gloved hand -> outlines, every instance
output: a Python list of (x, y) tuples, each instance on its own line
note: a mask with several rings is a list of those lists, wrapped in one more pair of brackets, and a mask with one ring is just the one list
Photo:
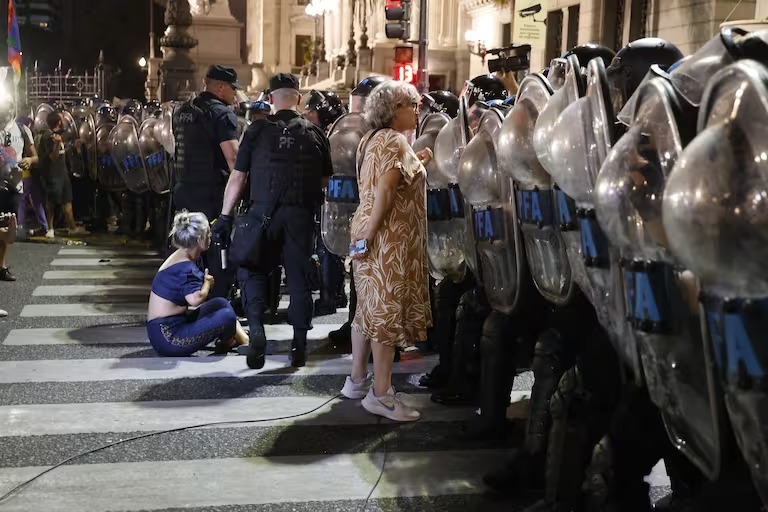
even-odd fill
[(230, 215), (225, 215), (221, 214), (212, 224), (211, 230), (212, 232), (212, 237), (214, 241), (223, 242), (228, 245), (231, 238), (234, 217)]

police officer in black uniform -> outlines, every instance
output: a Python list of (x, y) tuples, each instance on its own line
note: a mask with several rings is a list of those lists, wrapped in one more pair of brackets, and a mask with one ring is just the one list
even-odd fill
[[(233, 168), (238, 149), (237, 119), (235, 113), (229, 106), (235, 103), (236, 91), (241, 89), (234, 68), (212, 65), (207, 72), (204, 82), (204, 91), (193, 99), (179, 105), (173, 115), (173, 129), (175, 141), (174, 176), (173, 202), (176, 210), (202, 211), (210, 220), (216, 219), (222, 208), (222, 199), (229, 174)], [(226, 297), (234, 280), (234, 270), (220, 261), (213, 261), (215, 250), (203, 255), (205, 263), (215, 280), (210, 297)]]
[[(320, 297), (314, 303), (314, 316), (322, 316), (336, 313), (337, 308), (347, 307), (348, 301), (344, 285), (344, 263), (342, 258), (328, 251), (323, 241), (318, 224), (317, 233), (316, 250), (320, 265)], [(328, 134), (332, 126), (337, 119), (348, 112), (338, 96), (333, 91), (318, 91), (312, 90), (304, 102), (303, 109), (305, 117)]]
[[(247, 363), (250, 368), (263, 368), (265, 361), (266, 338), (264, 333), (263, 316), (267, 302), (269, 273), (282, 260), (286, 273), (290, 298), (288, 318), (294, 329), (291, 357), (292, 367), (305, 366), (307, 333), (312, 327), (311, 273), (315, 228), (314, 215), (323, 198), (322, 190), (332, 172), (329, 143), (323, 131), (296, 112), (301, 98), (298, 79), (292, 74), (279, 73), (270, 80), (270, 101), (276, 113), (263, 120), (254, 121), (246, 132), (239, 150), (235, 167), (226, 188), (220, 219), (214, 226), (214, 230), (222, 232), (231, 229), (233, 208), (238, 200), (249, 172), (251, 187), (251, 210), (255, 215), (269, 217), (263, 254), (257, 265), (240, 269), (238, 275), (250, 329), (250, 340)], [(268, 213), (274, 203), (274, 211)]]

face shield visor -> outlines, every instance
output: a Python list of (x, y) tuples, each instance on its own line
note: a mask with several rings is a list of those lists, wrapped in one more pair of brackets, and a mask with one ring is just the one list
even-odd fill
[(503, 122), (497, 141), (498, 160), (501, 172), (525, 184), (546, 186), (551, 182), (550, 177), (540, 164), (535, 151), (533, 141), (534, 130), (540, 112), (545, 108), (553, 93), (552, 89), (548, 81), (539, 75), (531, 75), (522, 80), (515, 104)]
[(668, 259), (667, 238), (662, 219), (662, 202), (666, 181), (682, 149), (681, 137), (677, 127), (679, 111), (674, 90), (664, 78), (657, 78), (639, 89), (640, 96), (636, 115), (628, 131), (614, 145), (603, 165), (597, 180), (595, 201), (598, 209), (598, 219), (602, 228), (611, 241), (618, 247), (631, 248), (634, 253), (649, 259), (660, 260)]
[[(413, 149), (417, 153), (422, 150), (428, 148), (433, 151), (434, 155), (436, 139), (442, 128), (450, 122), (450, 118), (446, 114), (440, 113), (433, 113), (425, 118), (420, 125), (419, 135), (412, 145)], [(438, 172), (436, 159), (432, 158), (426, 166), (428, 185), (432, 188), (444, 188), (450, 184), (442, 180), (439, 172)]]
[(445, 187), (449, 184), (458, 182), (459, 163), (466, 143), (463, 137), (464, 132), (469, 129), (466, 126), (462, 127), (465, 122), (464, 117), (460, 112), (459, 116), (451, 120), (441, 129), (436, 138), (434, 149), (435, 172), (430, 178), (430, 185), (436, 187)]
[(696, 106), (700, 105), (705, 86), (710, 78), (718, 71), (734, 61), (734, 57), (726, 44), (729, 40), (732, 44), (735, 38), (741, 37), (739, 34), (729, 29), (724, 29), (688, 59), (683, 62), (670, 73), (673, 84), (678, 91), (687, 101)]
[(613, 112), (617, 113), (617, 120), (625, 126), (629, 126), (632, 122), (635, 116), (637, 108), (638, 93), (646, 83), (657, 78), (669, 80), (671, 76), (657, 65), (652, 65), (640, 84), (630, 97), (626, 97), (627, 92), (626, 81), (621, 77), (622, 73), (608, 73), (608, 82), (613, 108)]
[(533, 144), (538, 160), (545, 170), (556, 179), (556, 166), (564, 163), (553, 159), (565, 152), (562, 144), (572, 144), (572, 142), (558, 140), (554, 132), (559, 118), (569, 105), (577, 101), (584, 92), (584, 85), (578, 59), (572, 55), (567, 58), (568, 67), (564, 85), (554, 93), (537, 119), (533, 135)]
[(566, 72), (568, 65), (567, 59), (563, 58), (556, 58), (551, 61), (547, 78), (553, 90), (556, 91), (560, 89), (564, 85), (565, 81)]
[(587, 65), (587, 92), (585, 96), (570, 104), (561, 114), (552, 130), (552, 141), (549, 148), (551, 164), (549, 170), (554, 180), (567, 195), (580, 202), (591, 202), (596, 178), (614, 140), (614, 121), (609, 89), (603, 59), (593, 59)]
[(364, 109), (367, 98), (367, 96), (351, 95), (349, 98), (349, 112), (358, 112), (362, 113)]
[(768, 273), (764, 270), (768, 256), (768, 125), (764, 122), (768, 115), (768, 73), (764, 66), (754, 61), (743, 60), (720, 71), (710, 81), (699, 112), (699, 133), (682, 153), (667, 184), (663, 205), (664, 222), (671, 248), (684, 264), (693, 271), (710, 290), (722, 296), (749, 298), (768, 296)]
[(478, 125), (478, 130), (474, 138), (467, 144), (460, 161), (458, 182), (461, 187), (462, 193), (473, 205), (497, 202), (501, 201), (501, 190), (498, 183), (497, 176), (498, 167), (495, 144), (495, 135), (500, 130), (502, 123), (502, 117), (499, 112), (492, 109), (486, 112)]

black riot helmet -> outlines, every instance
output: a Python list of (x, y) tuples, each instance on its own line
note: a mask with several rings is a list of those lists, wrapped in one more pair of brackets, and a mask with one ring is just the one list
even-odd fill
[(497, 99), (504, 100), (508, 97), (508, 92), (502, 80), (494, 75), (489, 74), (485, 75), (480, 75), (465, 83), (465, 87), (461, 95), (466, 98), (467, 106), (472, 106), (478, 101), (487, 101)]
[(567, 51), (563, 56), (564, 59), (571, 55), (575, 55), (579, 61), (581, 68), (586, 68), (588, 62), (595, 58), (602, 58), (606, 67), (610, 64), (615, 55), (615, 52), (609, 48), (605, 46), (593, 43), (587, 43), (578, 45)]
[(683, 58), (682, 52), (671, 42), (658, 38), (642, 38), (630, 43), (618, 52), (606, 70), (609, 79), (613, 86), (617, 86), (624, 95), (625, 100), (631, 96), (643, 80), (651, 65), (656, 64), (665, 70)]
[(387, 77), (383, 76), (371, 76), (365, 78), (359, 82), (357, 86), (349, 93), (353, 96), (360, 96), (367, 97), (374, 88), (386, 81), (387, 81)]
[(441, 112), (447, 114), (449, 117), (454, 118), (458, 115), (459, 103), (458, 97), (449, 91), (440, 90), (438, 91), (432, 91), (423, 95), (422, 96), (422, 107), (432, 113), (437, 113)]
[(108, 104), (102, 104), (97, 110), (97, 115), (106, 120), (109, 120), (113, 122), (117, 122), (117, 114), (116, 110), (112, 105)]
[(310, 111), (316, 111), (321, 127), (325, 130), (340, 117), (348, 112), (340, 99), (333, 91), (321, 91), (311, 90), (309, 95), (303, 106), (305, 112)]
[(129, 115), (135, 119), (139, 120), (140, 116), (140, 111), (134, 103), (130, 102), (124, 106), (121, 111), (121, 115)]
[(365, 78), (359, 82), (357, 86), (351, 91), (350, 96), (349, 110), (352, 112), (362, 112), (367, 97), (374, 88), (388, 80), (388, 78), (384, 76), (371, 76)]

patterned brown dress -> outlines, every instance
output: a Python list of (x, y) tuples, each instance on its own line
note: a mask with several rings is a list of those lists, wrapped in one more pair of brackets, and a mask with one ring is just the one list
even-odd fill
[(358, 152), (370, 137), (363, 159), (358, 180), (360, 203), (351, 221), (351, 233), (353, 237), (363, 234), (372, 211), (379, 177), (393, 168), (399, 169), (403, 176), (393, 207), (370, 245), (367, 257), (353, 262), (354, 282), (357, 294), (357, 305), (352, 327), (373, 341), (391, 346), (407, 346), (426, 339), (428, 327), (433, 324), (428, 291), (426, 184), (426, 171), (403, 134), (390, 129), (385, 129), (363, 137)]

